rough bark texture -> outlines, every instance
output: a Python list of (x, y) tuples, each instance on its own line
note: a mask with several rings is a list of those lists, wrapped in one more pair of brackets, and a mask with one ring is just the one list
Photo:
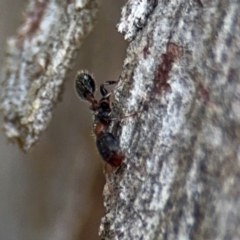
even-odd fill
[(59, 1), (51, 0), (45, 1), (31, 0), (27, 7), (23, 24), (19, 30), (17, 36), (9, 40), (6, 59), (2, 79), (4, 80), (1, 84), (2, 91), (1, 102), (1, 107), (4, 117), (4, 127), (5, 133), (10, 140), (17, 140), (20, 146), (24, 150), (29, 150), (36, 142), (39, 138), (40, 134), (46, 129), (52, 117), (53, 109), (60, 98), (64, 81), (78, 49), (84, 38), (92, 29), (98, 6), (97, 1), (92, 0)]
[(123, 166), (107, 176), (107, 182), (104, 190), (106, 214), (102, 219), (100, 230), (101, 239), (142, 239), (146, 240), (161, 239), (240, 239), (240, 101), (240, 6), (237, 1), (216, 0), (212, 1), (129, 1), (123, 9), (119, 29), (130, 42), (119, 83), (115, 93), (115, 115), (124, 116), (138, 112), (138, 115), (122, 119), (117, 128), (122, 150), (126, 157)]

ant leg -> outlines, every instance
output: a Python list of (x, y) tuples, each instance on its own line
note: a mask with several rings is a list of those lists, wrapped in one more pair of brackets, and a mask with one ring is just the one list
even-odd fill
[(136, 116), (140, 113), (136, 111), (137, 112), (135, 112), (131, 114), (118, 117), (112, 118), (109, 119), (112, 121), (120, 121), (124, 119), (128, 119), (127, 118)]
[(143, 99), (140, 103), (141, 107), (139, 108), (142, 108), (138, 110), (128, 114), (127, 115), (123, 115), (119, 117), (118, 118), (119, 121), (125, 119), (129, 118), (130, 117), (134, 117), (139, 116), (139, 113), (140, 115), (143, 111), (147, 111), (148, 109), (148, 105), (145, 105)]
[(115, 81), (111, 80), (110, 81), (106, 81), (102, 84), (100, 86), (100, 90), (101, 94), (103, 97), (103, 99), (105, 99), (109, 97), (112, 93), (113, 92), (108, 92), (106, 88), (105, 89), (104, 85), (112, 85), (117, 83), (119, 81)]

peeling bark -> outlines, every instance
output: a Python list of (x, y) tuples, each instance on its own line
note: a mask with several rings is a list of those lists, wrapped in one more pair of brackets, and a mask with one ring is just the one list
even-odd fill
[(235, 1), (213, 1), (129, 1), (122, 11), (122, 18), (118, 28), (130, 42), (127, 52), (119, 84), (115, 92), (115, 115), (124, 116), (137, 112), (137, 116), (122, 119), (117, 128), (122, 150), (125, 155), (125, 162), (121, 169), (108, 175), (104, 191), (106, 214), (102, 219), (100, 230), (101, 239), (199, 239), (239, 239), (240, 211), (240, 157), (240, 103), (240, 5)]

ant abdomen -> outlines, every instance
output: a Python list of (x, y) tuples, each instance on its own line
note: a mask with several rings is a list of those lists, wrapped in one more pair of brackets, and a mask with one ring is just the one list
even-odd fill
[(119, 143), (118, 142), (116, 138), (109, 132), (105, 132), (103, 133), (97, 137), (96, 142), (97, 147), (100, 154), (104, 160), (105, 161), (109, 164), (115, 167), (120, 166), (122, 162), (122, 158), (119, 153), (120, 149)]

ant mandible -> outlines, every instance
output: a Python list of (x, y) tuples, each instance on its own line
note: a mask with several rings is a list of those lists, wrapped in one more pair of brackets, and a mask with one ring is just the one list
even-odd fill
[(111, 116), (110, 97), (111, 93), (107, 91), (104, 85), (109, 85), (116, 84), (116, 81), (107, 81), (100, 85), (100, 92), (102, 96), (99, 102), (94, 98), (95, 87), (95, 83), (91, 75), (85, 72), (78, 72), (76, 79), (75, 86), (77, 93), (81, 99), (88, 101), (91, 105), (90, 109), (94, 112), (94, 118), (93, 131), (96, 137), (96, 143), (99, 153), (103, 159), (105, 161), (112, 166), (116, 167), (120, 166), (123, 160), (123, 157), (120, 152), (120, 148), (118, 140), (114, 136), (114, 135), (107, 131), (110, 124), (113, 119)]

